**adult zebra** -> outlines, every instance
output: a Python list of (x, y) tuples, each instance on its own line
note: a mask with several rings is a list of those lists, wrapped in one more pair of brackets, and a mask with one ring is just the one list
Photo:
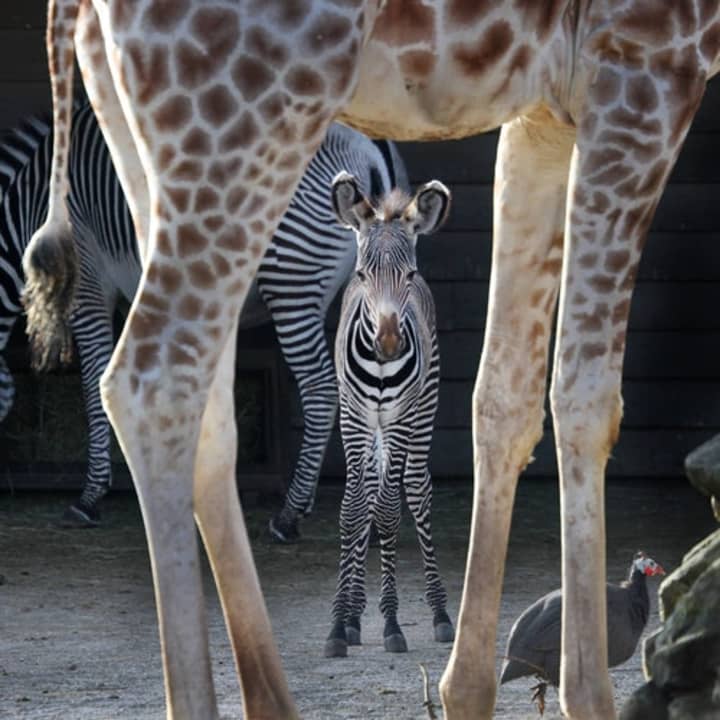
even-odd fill
[(377, 528), (380, 539), (382, 576), (380, 609), (385, 619), (384, 644), (388, 652), (407, 652), (406, 641), (397, 621), (398, 600), (395, 583), (395, 549), (401, 513), (401, 485), (405, 490), (407, 504), (414, 518), (424, 564), (427, 602), (432, 610), (435, 640), (449, 643), (455, 636), (446, 608), (446, 594), (439, 575), (432, 542), (430, 517), (432, 489), (428, 459), (438, 396), (439, 362), (434, 302), (426, 282), (417, 274), (416, 249), (417, 235), (433, 233), (444, 221), (451, 201), (448, 189), (436, 180), (420, 188), (413, 199), (396, 190), (375, 207), (367, 200), (353, 176), (344, 171), (336, 177), (332, 189), (333, 206), (341, 223), (357, 232), (357, 271), (345, 290), (336, 340), (335, 353), (340, 400), (340, 421), (347, 468), (347, 480), (340, 513), (341, 549), (339, 576), (333, 607), (333, 625), (325, 646), (326, 657), (346, 656), (348, 644), (360, 644), (360, 619), (366, 604), (364, 578), (371, 523)]
[[(312, 510), (318, 477), (337, 407), (336, 379), (324, 332), (324, 320), (329, 306), (353, 266), (356, 245), (349, 232), (336, 224), (327, 187), (340, 169), (350, 167), (367, 190), (378, 195), (396, 184), (407, 185), (406, 171), (395, 146), (383, 141), (375, 143), (354, 130), (335, 123), (305, 174), (265, 256), (240, 320), (245, 327), (272, 319), (285, 358), (299, 386), (305, 425), (300, 452), (282, 509), (270, 521), (271, 533), (281, 543), (297, 539), (299, 518)], [(101, 405), (98, 382), (113, 350), (112, 316), (120, 298), (133, 299), (141, 271), (131, 218), (108, 151), (91, 108), (86, 104), (74, 111), (68, 204), (81, 262), (72, 328), (79, 357), (89, 428), (88, 473), (80, 498), (65, 511), (64, 521), (78, 526), (99, 524), (98, 503), (111, 486), (110, 427)], [(9, 132), (0, 148), (0, 352), (4, 348), (21, 307), (20, 298), (24, 283), (21, 262), (24, 248), (46, 216), (52, 140), (49, 122), (34, 117)], [(0, 357), (0, 421), (9, 411), (13, 396), (13, 383), (4, 361)]]

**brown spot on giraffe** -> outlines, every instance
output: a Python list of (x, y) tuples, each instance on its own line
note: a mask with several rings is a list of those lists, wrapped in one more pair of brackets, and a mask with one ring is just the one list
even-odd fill
[(162, 254), (167, 256), (172, 254), (173, 248), (168, 232), (163, 229), (157, 233), (156, 238), (156, 247), (158, 251)]
[(620, 13), (617, 19), (617, 31), (619, 35), (632, 37), (650, 46), (655, 46), (667, 44), (672, 40), (674, 29), (674, 19), (676, 7), (676, 3), (658, 2), (654, 0), (634, 0), (624, 13)]
[(292, 94), (303, 96), (312, 96), (322, 94), (325, 88), (325, 83), (321, 75), (309, 66), (303, 65), (298, 65), (291, 68), (285, 76), (285, 85)]
[(215, 247), (236, 252), (241, 252), (247, 250), (247, 237), (244, 228), (239, 225), (231, 225), (219, 236), (215, 244)]
[(459, 27), (464, 28), (481, 19), (497, 6), (496, 0), (449, 0), (446, 6), (446, 16), (451, 27)]
[(168, 322), (168, 315), (164, 313), (148, 311), (141, 303), (136, 309), (132, 317), (130, 328), (132, 336), (139, 340), (158, 337)]
[(227, 152), (241, 148), (246, 148), (253, 144), (260, 135), (260, 131), (252, 113), (245, 111), (241, 116), (219, 139), (219, 150), (222, 152)]
[(258, 106), (258, 111), (263, 121), (269, 125), (278, 118), (282, 116), (283, 113), (290, 104), (290, 96), (284, 92), (275, 92), (262, 100)]
[(717, 57), (720, 52), (720, 22), (715, 22), (703, 33), (700, 44), (700, 50), (707, 61), (712, 61)]
[(607, 294), (612, 292), (616, 287), (616, 281), (614, 276), (597, 273), (588, 279), (588, 285), (596, 292), (600, 294)]
[(174, 29), (185, 18), (190, 6), (189, 0), (156, 0), (148, 5), (148, 9), (144, 12), (142, 22), (148, 25), (152, 29), (166, 33)]
[(207, 156), (211, 153), (213, 145), (211, 136), (205, 131), (196, 127), (190, 130), (184, 137), (181, 144), (181, 150), (189, 155)]
[(225, 199), (225, 208), (228, 212), (233, 213), (237, 211), (248, 196), (248, 192), (244, 185), (239, 185), (230, 189)]
[(201, 214), (218, 206), (220, 202), (220, 197), (216, 191), (209, 187), (205, 186), (197, 189), (195, 196), (193, 209), (195, 213)]
[(352, 26), (349, 20), (345, 17), (332, 12), (323, 12), (317, 16), (303, 34), (301, 42), (301, 47), (303, 54), (316, 55), (322, 54), (333, 48), (337, 47), (351, 32)]
[(177, 153), (174, 147), (169, 144), (165, 144), (161, 146), (157, 156), (157, 162), (158, 170), (162, 172), (168, 169), (168, 168), (175, 158)]
[(203, 309), (203, 301), (195, 295), (187, 294), (182, 297), (177, 307), (177, 311), (180, 318), (187, 320), (196, 320), (201, 316)]
[(471, 44), (465, 43), (456, 45), (453, 50), (452, 55), (454, 59), (464, 73), (471, 76), (481, 75), (498, 62), (507, 52), (511, 45), (514, 35), (510, 24), (505, 20), (500, 20), (488, 27), (480, 40)]
[(161, 132), (171, 132), (176, 131), (183, 127), (191, 120), (193, 112), (191, 100), (186, 95), (174, 95), (162, 103), (153, 114), (153, 119), (157, 128)]
[(166, 187), (165, 192), (176, 209), (180, 212), (186, 212), (189, 206), (190, 192), (187, 188), (181, 187)]
[(581, 345), (580, 352), (582, 358), (589, 361), (606, 354), (608, 349), (607, 345), (601, 342), (597, 342), (593, 343), (584, 343)]
[(223, 255), (222, 255), (214, 251), (211, 255), (212, 264), (215, 272), (218, 277), (225, 277), (231, 273), (232, 269), (230, 264)]
[(203, 289), (210, 289), (214, 287), (216, 282), (216, 278), (212, 269), (208, 263), (204, 261), (195, 261), (187, 266), (188, 277), (191, 283), (196, 287)]
[(156, 45), (147, 48), (138, 42), (128, 42), (126, 50), (134, 75), (137, 98), (143, 104), (148, 104), (160, 93), (168, 88), (170, 83), (170, 75), (167, 50), (164, 46)]
[(630, 78), (627, 82), (625, 92), (626, 99), (630, 108), (640, 113), (645, 114), (653, 111), (658, 107), (659, 99), (655, 85), (652, 79), (644, 74)]
[(137, 345), (135, 352), (134, 365), (136, 370), (142, 373), (147, 371), (157, 366), (159, 361), (160, 347), (158, 343), (145, 343)]
[(181, 272), (171, 265), (163, 265), (158, 268), (157, 274), (160, 286), (165, 294), (170, 295), (174, 294), (182, 284), (183, 280), (183, 276)]
[(435, 28), (435, 15), (433, 9), (429, 7), (421, 0), (405, 0), (401, 2), (386, 2), (376, 20), (374, 35), (377, 39), (392, 46), (404, 46), (422, 42), (429, 42), (434, 40)]
[(437, 61), (436, 55), (426, 50), (410, 50), (399, 55), (398, 62), (403, 74), (410, 78), (417, 79), (423, 79), (430, 75), (434, 68)]
[(170, 305), (166, 297), (162, 297), (153, 293), (147, 289), (145, 289), (143, 298), (144, 305), (153, 309), (154, 310), (162, 312), (168, 312), (170, 309)]
[(263, 62), (249, 55), (241, 55), (233, 64), (231, 75), (233, 81), (247, 102), (253, 102), (271, 86), (275, 78), (275, 72)]
[(259, 26), (252, 26), (245, 32), (245, 48), (249, 54), (255, 56), (261, 61), (266, 64), (272, 65), (276, 69), (280, 69), (288, 62), (288, 51), (286, 46), (263, 27)]
[(591, 89), (592, 97), (595, 102), (602, 106), (608, 105), (615, 100), (619, 96), (622, 83), (620, 75), (612, 68), (602, 67), (599, 71)]
[(204, 169), (202, 162), (195, 160), (185, 159), (174, 165), (170, 173), (170, 179), (179, 182), (195, 182), (201, 179), (203, 175)]
[(356, 62), (358, 47), (357, 41), (353, 39), (348, 50), (332, 56), (324, 63), (323, 68), (330, 82), (330, 91), (337, 95), (344, 93), (348, 88), (355, 75), (357, 67)]
[(186, 223), (179, 226), (177, 232), (177, 249), (179, 257), (184, 258), (201, 252), (207, 247), (208, 243), (206, 236), (199, 231), (193, 223)]
[(179, 82), (188, 89), (198, 88), (211, 79), (226, 63), (237, 46), (240, 36), (237, 13), (229, 9), (213, 7), (200, 7), (191, 18), (190, 25), (192, 32), (192, 40), (181, 39), (175, 44), (174, 51), (176, 70)]
[(228, 183), (235, 180), (243, 165), (243, 160), (239, 157), (232, 157), (226, 161), (218, 160), (212, 163), (208, 171), (208, 180), (217, 187), (221, 188), (225, 187)]
[(198, 106), (201, 117), (215, 127), (220, 127), (226, 123), (237, 112), (238, 104), (225, 85), (216, 85), (200, 94), (198, 101)]

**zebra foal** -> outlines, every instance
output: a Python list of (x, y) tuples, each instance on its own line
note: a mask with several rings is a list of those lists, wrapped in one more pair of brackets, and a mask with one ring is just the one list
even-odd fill
[(443, 223), (450, 205), (450, 192), (437, 180), (422, 186), (412, 200), (399, 190), (392, 191), (376, 208), (367, 201), (354, 177), (344, 171), (334, 179), (331, 193), (334, 210), (341, 224), (355, 230), (357, 242), (356, 271), (344, 293), (335, 346), (335, 361), (338, 380), (341, 431), (346, 460), (347, 481), (340, 513), (341, 551), (338, 582), (332, 610), (333, 626), (325, 645), (325, 657), (346, 656), (348, 645), (360, 644), (360, 619), (366, 605), (365, 570), (371, 523), (375, 523), (380, 539), (381, 565), (381, 591), (380, 608), (385, 620), (383, 636), (386, 652), (407, 652), (407, 644), (397, 620), (398, 602), (395, 581), (395, 552), (401, 513), (401, 485), (414, 520), (422, 553), (426, 584), (426, 599), (433, 613), (435, 640), (452, 642), (455, 632), (446, 611), (446, 593), (440, 578), (432, 544), (430, 519), (432, 490), (428, 459), (439, 386), (439, 362), (434, 303), (429, 288), (417, 272), (416, 251), (417, 235), (433, 233)]

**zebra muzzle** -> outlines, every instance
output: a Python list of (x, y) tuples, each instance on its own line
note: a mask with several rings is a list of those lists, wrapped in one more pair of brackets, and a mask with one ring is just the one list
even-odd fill
[(390, 317), (384, 316), (380, 316), (378, 327), (378, 331), (375, 338), (375, 351), (380, 361), (390, 361), (395, 359), (401, 354), (405, 347), (405, 342), (400, 329), (397, 313), (393, 313)]

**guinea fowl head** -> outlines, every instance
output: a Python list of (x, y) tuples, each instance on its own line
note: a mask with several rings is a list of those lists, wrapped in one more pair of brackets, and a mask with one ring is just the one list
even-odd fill
[(642, 551), (638, 551), (634, 557), (631, 572), (631, 577), (636, 571), (647, 577), (666, 575), (665, 572), (661, 565), (660, 565)]

